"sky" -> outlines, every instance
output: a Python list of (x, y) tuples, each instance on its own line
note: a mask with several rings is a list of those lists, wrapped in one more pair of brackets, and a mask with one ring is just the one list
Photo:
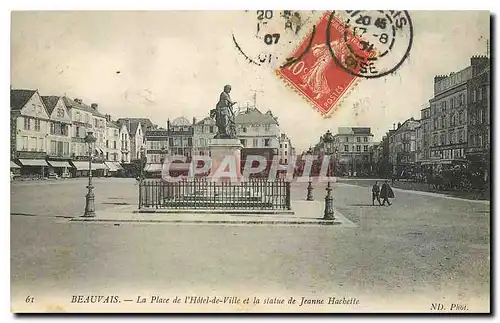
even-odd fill
[[(11, 13), (11, 87), (22, 89), (38, 89), (41, 95), (66, 95), (72, 98), (80, 98), (86, 103), (98, 103), (101, 112), (110, 114), (114, 120), (120, 117), (147, 117), (160, 126), (165, 126), (167, 119), (183, 116), (189, 119), (206, 117), (214, 107), (225, 84), (232, 84), (232, 98), (243, 107), (256, 95), (257, 107), (264, 112), (270, 109), (278, 119), (281, 131), (286, 133), (299, 151), (315, 144), (326, 129), (335, 133), (340, 126), (370, 126), (376, 142), (396, 123), (412, 117), (419, 119), (421, 109), (428, 105), (428, 101), (433, 95), (433, 76), (458, 71), (468, 66), (472, 55), (485, 55), (490, 34), (490, 17), (488, 11), (410, 11), (414, 31), (412, 48), (408, 59), (392, 74), (377, 79), (361, 79), (342, 100), (336, 112), (325, 119), (311, 105), (275, 75), (273, 68), (298, 46), (323, 12), (301, 12), (306, 21), (299, 35), (283, 35), (283, 41), (271, 50), (279, 59), (265, 66), (257, 66), (249, 62), (238, 50), (233, 42), (233, 34), (243, 52), (252, 57), (269, 48), (255, 39), (256, 11), (230, 11), (25, 11)], [(274, 11), (274, 17), (266, 28), (279, 28), (279, 12)]]

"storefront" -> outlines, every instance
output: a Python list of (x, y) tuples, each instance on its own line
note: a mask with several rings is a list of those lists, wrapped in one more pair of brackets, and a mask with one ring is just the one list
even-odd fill
[(12, 180), (21, 175), (21, 167), (14, 162), (15, 161), (10, 161), (10, 165), (11, 179)]
[(108, 167), (106, 166), (104, 162), (102, 163), (92, 163), (93, 176), (98, 177), (103, 177), (107, 176), (108, 171)]
[[(89, 175), (89, 162), (87, 161), (73, 161), (72, 163), (74, 167), (73, 170), (73, 176), (76, 177), (85, 177)], [(97, 177), (104, 177), (108, 170), (108, 167), (103, 163), (92, 163), (92, 176)]]
[(163, 164), (159, 163), (149, 163), (148, 165), (147, 163), (144, 169), (145, 177), (148, 178), (160, 178), (162, 174), (162, 170)]
[(18, 159), (19, 163), (22, 165), (21, 170), (21, 175), (24, 176), (35, 178), (43, 178), (47, 176), (48, 175), (47, 170), (49, 166), (46, 161), (45, 159)]
[(116, 177), (121, 176), (121, 173), (123, 173), (123, 169), (121, 165), (117, 162), (107, 161), (104, 163), (108, 169), (107, 176), (112, 176)]
[(49, 168), (49, 173), (54, 173), (58, 175), (60, 177), (71, 177), (70, 173), (72, 166), (70, 165), (68, 161), (64, 161), (58, 160), (59, 161), (52, 160), (48, 160)]
[(89, 162), (87, 161), (72, 161), (73, 168), (72, 169), (72, 176), (75, 177), (84, 177), (88, 176), (89, 164)]

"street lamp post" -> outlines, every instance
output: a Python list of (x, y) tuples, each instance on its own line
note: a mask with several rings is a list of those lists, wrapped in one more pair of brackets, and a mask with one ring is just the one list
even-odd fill
[(334, 173), (333, 175), (335, 176), (339, 176), (338, 173), (339, 166), (338, 157), (338, 148), (335, 148), (334, 155), (334, 165), (333, 169)]
[(145, 156), (146, 149), (145, 147), (141, 147), (141, 169), (140, 174), (141, 182), (143, 181), (144, 177), (144, 171), (146, 155)]
[(86, 203), (85, 208), (84, 217), (95, 217), (95, 205), (94, 200), (95, 196), (93, 192), (92, 177), (92, 146), (94, 142), (95, 144), (96, 139), (92, 131), (89, 131), (85, 137), (84, 142), (88, 145), (89, 151), (89, 166), (88, 185), (87, 187), (88, 191), (86, 195)]
[[(326, 135), (322, 136), (325, 147), (325, 151), (327, 155), (331, 158), (331, 157), (333, 153), (333, 144), (335, 139), (329, 129), (325, 134)], [(328, 172), (327, 176), (331, 176), (333, 175), (332, 164), (330, 159), (329, 162)]]

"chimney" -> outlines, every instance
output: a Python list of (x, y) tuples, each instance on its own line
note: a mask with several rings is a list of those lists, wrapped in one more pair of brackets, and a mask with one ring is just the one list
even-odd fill
[(197, 118), (193, 117), (193, 125), (196, 124), (196, 119)]
[(108, 122), (111, 122), (111, 116), (109, 114), (105, 114), (105, 117)]
[(445, 75), (438, 75), (434, 77), (434, 83), (437, 83), (442, 80), (448, 77)]
[(397, 129), (396, 128), (396, 124), (394, 122), (393, 124), (393, 130)]
[(96, 103), (92, 103), (91, 106), (91, 108), (97, 111), (98, 111), (98, 104)]
[(76, 98), (73, 100), (79, 104), (82, 104), (83, 102), (81, 99), (77, 98)]
[(131, 123), (130, 119), (127, 119), (128, 123), (128, 131), (131, 131)]
[(490, 64), (489, 59), (487, 56), (481, 56), (483, 55), (479, 56), (472, 56), (470, 60), (471, 65), (473, 70), (473, 77), (481, 72)]
[(398, 130), (401, 126), (401, 123), (399, 121), (398, 124)]
[(171, 129), (170, 128), (170, 121), (171, 120), (167, 119), (167, 130)]

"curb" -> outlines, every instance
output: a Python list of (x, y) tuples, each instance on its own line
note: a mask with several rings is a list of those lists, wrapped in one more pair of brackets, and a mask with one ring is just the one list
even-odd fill
[(243, 215), (249, 215), (247, 216), (256, 215), (295, 215), (295, 211), (280, 210), (272, 211), (273, 210), (265, 211), (260, 210), (256, 211), (248, 210), (242, 211), (222, 210), (218, 210), (182, 209), (167, 210), (167, 209), (160, 210), (152, 209), (139, 210), (141, 209), (132, 211), (132, 213), (137, 214), (170, 214), (220, 214)]
[[(481, 204), (490, 205), (491, 201), (487, 200), (479, 200), (456, 197), (448, 195), (441, 193), (430, 192), (424, 191), (414, 190), (391, 187), (394, 191), (405, 193), (413, 194), (432, 197), (447, 199), (454, 200), (477, 203)], [(347, 186), (367, 188), (367, 189), (371, 188), (368, 186), (364, 186), (355, 184), (345, 183), (341, 183), (336, 183), (338, 184)]]
[(173, 224), (177, 223), (188, 224), (275, 224), (298, 225), (324, 225), (328, 226), (335, 225), (340, 225), (343, 223), (333, 220), (325, 220), (303, 221), (296, 221), (294, 220), (290, 221), (282, 220), (251, 220), (162, 220), (128, 219), (121, 220), (119, 219), (90, 219), (74, 218), (69, 221), (76, 222), (93, 222), (134, 223), (169, 223)]

